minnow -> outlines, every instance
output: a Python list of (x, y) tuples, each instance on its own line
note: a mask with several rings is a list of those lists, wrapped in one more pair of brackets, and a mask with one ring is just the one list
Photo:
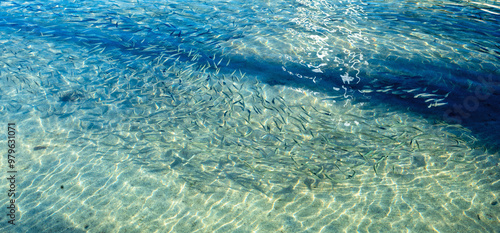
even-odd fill
[(414, 96), (414, 98), (425, 97), (429, 97), (440, 96), (436, 94), (432, 94), (422, 93), (420, 94), (418, 94)]

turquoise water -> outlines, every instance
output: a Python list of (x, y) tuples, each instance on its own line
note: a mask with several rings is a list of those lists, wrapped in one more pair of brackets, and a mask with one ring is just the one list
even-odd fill
[[(1, 1), (0, 6), (0, 87), (3, 124), (16, 123), (16, 225), (8, 224), (7, 207), (0, 216), (0, 230), (7, 232), (500, 232), (498, 127), (500, 66), (500, 3), (493, 1), (226, 1)], [(0, 198), (6, 208), (11, 200), (6, 191)], [(8, 160), (0, 161), (1, 171), (8, 171)], [(7, 190), (10, 180), (4, 179), (1, 186)], [(2, 136), (3, 145), (7, 145), (7, 136)]]

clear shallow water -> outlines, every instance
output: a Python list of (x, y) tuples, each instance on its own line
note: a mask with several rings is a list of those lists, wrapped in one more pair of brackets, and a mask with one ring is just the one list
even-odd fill
[(499, 156), (492, 149), (497, 142), (494, 134), (498, 96), (498, 5), (494, 2), (338, 2), (280, 1), (276, 2), (200, 1), (80, 2), (37, 1), (18, 3), (2, 2), (2, 117), (19, 125), (19, 145), (27, 157), (19, 162), (19, 221), (16, 227), (8, 226), (4, 215), (1, 227), (8, 231), (173, 232), (274, 232), (345, 232), (414, 231), (494, 232), (498, 227)]

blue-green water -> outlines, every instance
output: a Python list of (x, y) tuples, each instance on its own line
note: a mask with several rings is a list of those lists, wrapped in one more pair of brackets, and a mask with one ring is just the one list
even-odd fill
[[(500, 215), (499, 194), (500, 187), (498, 107), (500, 100), (500, 4), (496, 1), (180, 1), (1, 1), (0, 6), (0, 87), (3, 125), (13, 121), (17, 128), (16, 226), (9, 224), (7, 212), (0, 214), (2, 232), (395, 232), (498, 232)], [(0, 197), (6, 208), (11, 198), (5, 194)], [(8, 161), (3, 159), (0, 165), (7, 175)], [(9, 187), (5, 178), (1, 188)]]

